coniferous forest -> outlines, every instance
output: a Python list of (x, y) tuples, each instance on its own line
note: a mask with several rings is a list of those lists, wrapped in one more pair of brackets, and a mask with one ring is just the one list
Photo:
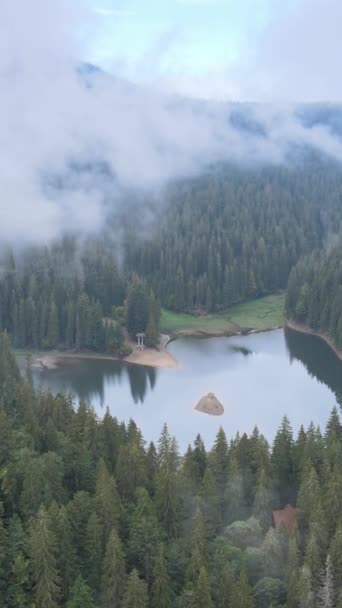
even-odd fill
[[(324, 433), (312, 425), (294, 437), (289, 420), (284, 417), (271, 447), (256, 427), (251, 436), (238, 435), (229, 442), (221, 428), (209, 452), (198, 435), (184, 455), (179, 453), (176, 441), (164, 426), (157, 445), (147, 445), (133, 420), (126, 427), (107, 412), (101, 421), (83, 402), (76, 410), (69, 395), (34, 392), (28, 371), (26, 379), (20, 377), (7, 334), (1, 334), (0, 341), (0, 602), (4, 608), (180, 608), (326, 608), (342, 606), (342, 426), (337, 410), (333, 410)], [(288, 504), (297, 506), (297, 512), (287, 508), (282, 524), (277, 515)]]
[[(128, 197), (120, 216), (108, 223), (103, 235), (84, 239), (69, 235), (48, 246), (25, 246), (19, 252), (8, 249), (0, 251), (0, 329), (10, 332), (14, 346), (47, 349), (55, 348), (104, 351), (118, 355), (128, 353), (123, 328), (133, 336), (139, 331), (146, 332), (150, 346), (158, 343), (160, 305), (172, 310), (203, 313), (223, 310), (234, 304), (287, 288), (290, 271), (299, 262), (291, 277), (287, 314), (321, 328), (335, 338), (341, 333), (340, 276), (338, 268), (341, 264), (340, 249), (336, 249), (335, 261), (319, 262), (316, 252), (323, 251), (330, 242), (339, 238), (341, 227), (341, 211), (342, 173), (337, 166), (316, 161), (314, 165), (245, 169), (227, 165), (214, 168), (201, 176), (172, 183), (150, 201), (150, 210), (147, 214), (147, 194), (143, 201)], [(318, 266), (329, 263), (329, 294), (335, 294), (327, 304), (326, 271)], [(312, 298), (312, 290), (324, 290), (325, 296)], [(299, 260), (312, 254), (311, 262)], [(312, 284), (312, 276), (317, 270), (317, 280)]]
[(127, 267), (148, 280), (166, 308), (182, 311), (215, 311), (224, 309), (236, 303), (281, 289), (286, 289), (289, 273), (296, 262), (304, 255), (325, 246), (327, 240), (341, 230), (341, 207), (342, 175), (340, 170), (329, 165), (316, 164), (294, 168), (279, 167), (249, 170), (225, 166), (192, 180), (187, 179), (169, 188), (165, 195), (167, 203), (150, 230), (151, 236), (143, 241), (133, 238), (127, 246), (125, 256)]
[(295, 266), (290, 275), (287, 292), (286, 309), (287, 316), (294, 319), (330, 336), (338, 346), (342, 348), (342, 245), (338, 244), (328, 252), (318, 252), (305, 257)]

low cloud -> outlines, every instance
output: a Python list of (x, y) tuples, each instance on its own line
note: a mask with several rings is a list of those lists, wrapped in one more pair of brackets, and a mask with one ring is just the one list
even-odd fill
[(106, 218), (108, 207), (117, 204), (122, 188), (146, 189), (160, 185), (175, 177), (195, 174), (209, 163), (221, 160), (283, 162), (290, 143), (311, 144), (342, 161), (342, 143), (324, 126), (305, 128), (298, 119), (294, 107), (254, 107), (249, 110), (250, 120), (264, 125), (266, 135), (235, 127), (232, 118), (236, 115), (237, 107), (226, 104), (190, 101), (161, 94), (154, 90), (133, 85), (81, 64), (81, 51), (75, 42), (88, 27), (90, 16), (79, 4), (57, 0), (31, 0), (29, 4), (18, 0), (3, 0), (0, 11), (0, 128), (1, 138), (0, 161), (0, 239), (18, 243), (34, 239), (47, 240), (69, 229), (91, 232), (100, 229)]

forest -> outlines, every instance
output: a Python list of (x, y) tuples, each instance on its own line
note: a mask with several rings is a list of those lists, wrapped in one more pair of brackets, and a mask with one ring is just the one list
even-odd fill
[[(301, 309), (300, 317), (336, 337), (340, 298), (340, 275), (335, 273), (336, 295), (334, 309), (317, 312), (318, 299), (308, 311), (309, 292), (307, 288), (306, 261), (298, 262), (305, 256), (313, 254), (311, 266), (319, 265), (317, 253), (341, 232), (341, 211), (342, 173), (337, 166), (322, 163), (248, 169), (230, 165), (216, 166), (199, 177), (188, 178), (169, 184), (159, 195), (126, 196), (124, 209), (114, 215), (101, 235), (83, 238), (70, 234), (47, 246), (32, 245), (13, 250), (3, 247), (0, 252), (0, 329), (9, 332), (14, 347), (105, 351), (119, 356), (129, 353), (126, 329), (132, 338), (139, 331), (146, 332), (148, 345), (158, 344), (160, 307), (200, 314), (224, 310), (232, 305), (286, 288), (291, 270), (299, 262), (290, 279), (288, 313), (297, 318), (294, 308)], [(336, 265), (340, 255), (337, 249)]]
[(308, 325), (312, 328), (331, 337), (338, 347), (342, 347), (342, 243), (339, 243), (328, 252), (322, 251), (316, 252), (301, 259), (291, 272), (288, 285), (286, 301), (286, 313), (287, 317)]
[(339, 233), (341, 226), (341, 210), (342, 174), (339, 168), (319, 164), (314, 166), (278, 167), (247, 169), (226, 166), (218, 167), (198, 178), (184, 180), (169, 187), (165, 195), (166, 205), (150, 229), (151, 234), (143, 242), (137, 238), (131, 239), (125, 249), (126, 268), (144, 277), (151, 285), (164, 307), (178, 311), (215, 311), (225, 309), (233, 304), (286, 288), (289, 274), (293, 266), (302, 256), (322, 247), (331, 236)]
[[(210, 608), (342, 608), (342, 426), (337, 409), (333, 409), (324, 433), (312, 424), (294, 436), (289, 420), (283, 418), (271, 447), (256, 427), (251, 435), (238, 435), (229, 442), (222, 428), (218, 432), (214, 445), (207, 449), (199, 435), (183, 455), (179, 453), (176, 441), (164, 426), (157, 444), (146, 444), (134, 422), (124, 425), (108, 412), (99, 420), (91, 408), (82, 403), (75, 409), (69, 395), (34, 392), (28, 369), (24, 379), (19, 373), (8, 336), (5, 332), (0, 338), (0, 603), (5, 608)], [(289, 504), (293, 506), (291, 524), (277, 523), (271, 512), (280, 510)]]
[[(117, 264), (115, 254), (116, 247), (112, 240), (105, 245), (96, 237), (82, 243), (74, 236), (68, 236), (48, 247), (37, 246), (26, 248), (24, 254), (5, 249), (2, 255), (0, 286), (0, 329), (10, 332), (15, 347), (28, 347), (34, 349), (50, 349), (57, 348), (106, 352), (116, 355), (126, 355), (129, 351), (124, 332), (125, 326), (134, 338), (137, 331), (146, 331), (148, 344), (153, 345), (158, 341), (160, 311), (155, 296), (144, 281), (135, 276), (127, 278)], [(123, 303), (127, 297), (127, 307), (123, 310)]]

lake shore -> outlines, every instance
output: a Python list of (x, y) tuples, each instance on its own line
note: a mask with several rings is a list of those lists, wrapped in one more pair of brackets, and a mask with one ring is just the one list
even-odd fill
[(315, 336), (318, 337), (327, 343), (329, 347), (333, 350), (337, 357), (342, 361), (342, 350), (338, 348), (332, 339), (327, 335), (322, 332), (319, 332), (304, 324), (302, 324), (292, 320), (286, 320), (285, 326), (292, 330), (297, 332)]
[(103, 353), (89, 352), (79, 352), (57, 351), (42, 353), (33, 357), (31, 364), (33, 367), (50, 370), (57, 369), (61, 366), (67, 364), (71, 365), (76, 363), (81, 359), (121, 361), (133, 364), (164, 369), (174, 369), (180, 367), (178, 362), (172, 354), (165, 350), (165, 346), (169, 342), (170, 337), (166, 335), (161, 335), (161, 350), (146, 347), (142, 350), (137, 348), (135, 344), (131, 343), (132, 351), (128, 356), (122, 357), (118, 357)]
[(285, 327), (281, 324), (270, 327), (261, 329), (253, 328), (243, 328), (222, 330), (188, 329), (184, 329), (178, 330), (171, 332), (169, 340), (170, 341), (174, 340), (181, 337), (187, 337), (201, 339), (220, 337), (224, 337), (245, 336), (253, 334), (270, 332)]

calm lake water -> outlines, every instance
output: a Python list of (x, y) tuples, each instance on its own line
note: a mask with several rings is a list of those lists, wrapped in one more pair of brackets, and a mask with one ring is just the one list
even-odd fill
[[(200, 339), (183, 338), (170, 343), (168, 348), (181, 365), (181, 369), (159, 369), (103, 360), (79, 360), (56, 370), (34, 371), (34, 381), (37, 386), (48, 387), (55, 393), (62, 390), (74, 393), (76, 402), (82, 399), (92, 404), (99, 416), (104, 414), (106, 406), (121, 421), (135, 420), (147, 441), (158, 439), (163, 423), (167, 423), (171, 433), (176, 435), (179, 445), (183, 451), (199, 432), (209, 448), (212, 444), (219, 427), (223, 426), (228, 437), (234, 436), (237, 431), (251, 433), (255, 425), (271, 442), (284, 414), (290, 418), (294, 431), (298, 430), (301, 424), (308, 425), (311, 421), (324, 427), (332, 407), (342, 398), (342, 363), (321, 339), (308, 335), (304, 335), (288, 330), (277, 330), (243, 337)], [(200, 397), (209, 392), (214, 392), (225, 407), (225, 415), (215, 418), (193, 410)]]

